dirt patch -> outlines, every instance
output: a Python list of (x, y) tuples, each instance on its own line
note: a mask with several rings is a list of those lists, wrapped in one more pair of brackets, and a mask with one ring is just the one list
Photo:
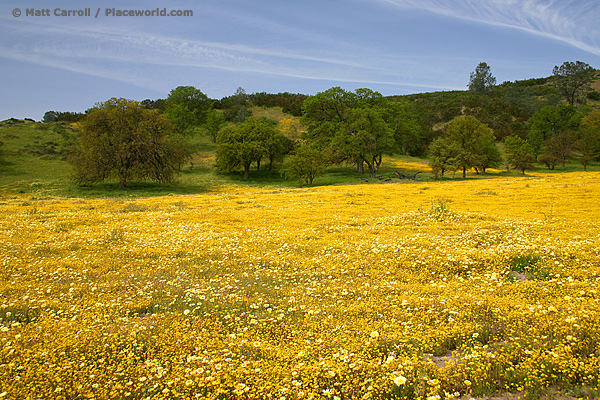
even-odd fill
[(514, 271), (511, 271), (509, 275), (519, 282), (525, 282), (531, 280), (531, 277), (527, 274)]
[[(465, 396), (460, 398), (467, 400), (522, 400), (526, 398), (525, 393), (523, 392), (519, 392), (511, 393), (507, 392), (505, 393), (496, 393), (488, 396), (480, 397)], [(545, 390), (543, 394), (537, 400), (576, 400), (577, 397), (567, 394), (561, 392), (555, 389), (550, 388)]]
[(440, 370), (444, 368), (449, 364), (455, 364), (457, 358), (452, 354), (446, 354), (448, 355), (438, 356), (433, 356), (432, 360)]

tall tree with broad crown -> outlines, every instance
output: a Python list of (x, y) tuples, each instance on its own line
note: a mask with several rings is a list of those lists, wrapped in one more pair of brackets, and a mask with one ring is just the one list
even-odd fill
[(569, 105), (574, 106), (579, 98), (584, 98), (582, 95), (585, 90), (590, 88), (590, 85), (597, 71), (589, 65), (580, 61), (572, 62), (567, 61), (560, 66), (555, 66), (553, 70), (553, 74), (556, 80), (556, 86)]
[(99, 106), (88, 114), (82, 123), (79, 143), (68, 159), (75, 167), (74, 180), (79, 184), (99, 182), (115, 175), (118, 179), (120, 187), (125, 187), (134, 179), (149, 180), (160, 182), (171, 181), (185, 158), (189, 156), (188, 146), (174, 132), (172, 124), (156, 110), (148, 110), (138, 102), (132, 100), (112, 98)]
[(192, 86), (179, 86), (171, 91), (166, 101), (167, 106), (166, 111), (168, 118), (172, 121), (179, 133), (184, 133), (190, 126), (198, 126), (204, 123), (206, 119), (206, 115), (211, 106), (211, 100), (200, 90)]
[(456, 167), (462, 169), (463, 178), (466, 178), (466, 171), (471, 168), (479, 166), (482, 169), (481, 159), (487, 157), (494, 159), (495, 155), (486, 154), (491, 151), (490, 140), (493, 144), (494, 137), (492, 129), (473, 116), (460, 116), (453, 119), (448, 126), (445, 135), (449, 142), (454, 144), (460, 151), (454, 157)]

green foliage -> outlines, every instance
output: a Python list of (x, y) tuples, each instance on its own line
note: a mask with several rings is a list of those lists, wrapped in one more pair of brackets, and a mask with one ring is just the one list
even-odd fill
[(166, 99), (158, 99), (154, 100), (148, 99), (144, 99), (146, 100), (141, 101), (141, 105), (148, 109), (153, 110), (157, 110), (162, 113), (164, 113), (166, 109), (167, 105), (167, 103)]
[(526, 171), (524, 170), (533, 168), (533, 163), (536, 161), (535, 154), (533, 147), (526, 141), (517, 136), (512, 136), (505, 139), (505, 150), (508, 163), (514, 168), (521, 170), (523, 175)]
[(90, 113), (83, 122), (79, 142), (69, 159), (75, 168), (74, 180), (79, 184), (94, 183), (105, 180), (114, 175), (119, 179), (119, 186), (124, 187), (135, 179), (144, 180), (148, 179), (158, 182), (167, 182), (171, 181), (188, 153), (185, 144), (173, 135), (171, 125), (165, 117), (157, 112), (145, 109), (136, 101), (112, 98)]
[(486, 125), (473, 116), (460, 116), (453, 119), (448, 126), (444, 136), (436, 139), (430, 146), (430, 166), (435, 177), (443, 177), (444, 173), (449, 170), (454, 171), (461, 168), (465, 179), (467, 169), (475, 168), (483, 175), (488, 168), (496, 167), (502, 160), (501, 155), (496, 145), (495, 138), (492, 130)]
[(462, 169), (464, 179), (466, 176), (466, 170), (475, 167), (480, 168), (482, 173), (485, 173), (485, 169), (492, 166), (500, 161), (499, 151), (495, 146), (495, 138), (491, 129), (476, 118), (472, 116), (459, 116), (452, 120), (447, 129), (445, 135), (450, 143), (453, 143), (455, 147), (459, 149), (453, 158), (455, 166)]
[(257, 93), (254, 93), (248, 96), (249, 102), (255, 106), (262, 107), (280, 107), (284, 113), (287, 113), (298, 117), (302, 115), (302, 109), (304, 101), (310, 96), (302, 94), (294, 94), (286, 92), (274, 94), (269, 94), (265, 92), (261, 92)]
[(492, 129), (482, 132), (482, 135), (475, 143), (473, 150), (474, 154), (473, 161), (473, 165), (483, 176), (488, 168), (495, 168), (499, 166), (502, 161), (502, 156), (496, 144), (496, 141)]
[(207, 133), (212, 139), (213, 143), (216, 143), (219, 131), (226, 124), (226, 120), (225, 116), (223, 112), (219, 110), (212, 110), (208, 112), (206, 120), (204, 127)]
[(58, 117), (58, 113), (54, 111), (47, 111), (44, 115), (42, 122), (46, 123), (53, 122), (57, 121)]
[(344, 130), (338, 133), (332, 142), (333, 146), (343, 150), (345, 156), (366, 163), (369, 169), (371, 178), (375, 178), (376, 174), (382, 163), (382, 157), (384, 153), (391, 153), (394, 145), (393, 131), (388, 126), (384, 120), (382, 113), (378, 110), (367, 108), (358, 108), (351, 111), (349, 115), (349, 122)]
[(67, 112), (47, 111), (44, 115), (42, 122), (46, 123), (53, 122), (76, 122), (80, 121), (85, 117), (84, 113)]
[(368, 167), (371, 178), (375, 177), (381, 165), (384, 154), (413, 151), (416, 153), (421, 146), (420, 140), (423, 136), (424, 127), (415, 116), (410, 114), (407, 102), (393, 102), (383, 97), (380, 93), (367, 89), (357, 89), (354, 93), (346, 91), (339, 87), (333, 87), (307, 99), (304, 104), (302, 121), (308, 128), (305, 138), (318, 147), (330, 147), (334, 162), (352, 162), (357, 164), (360, 174), (365, 163)]
[(206, 95), (199, 90), (192, 86), (179, 86), (171, 91), (166, 101), (166, 112), (169, 119), (175, 126), (178, 133), (184, 133), (189, 127), (198, 126), (205, 122), (206, 115), (211, 106), (211, 102)]
[(429, 211), (429, 215), (434, 219), (441, 222), (448, 218), (450, 213), (448, 206), (448, 201), (445, 199), (437, 199), (432, 201), (431, 206)]
[(241, 123), (245, 121), (248, 117), (252, 116), (252, 112), (244, 105), (239, 105), (237, 106), (231, 110), (232, 116), (232, 121), (235, 123)]
[(470, 74), (470, 81), (468, 86), (470, 90), (475, 92), (481, 94), (488, 92), (496, 83), (496, 79), (491, 73), (491, 68), (485, 62), (481, 62), (476, 68), (476, 70)]
[(534, 269), (535, 265), (539, 263), (541, 259), (539, 255), (529, 253), (529, 254), (518, 255), (510, 258), (508, 263), (511, 271), (522, 273), (526, 273), (530, 272)]
[(297, 148), (295, 152), (286, 159), (284, 163), (283, 172), (286, 179), (291, 180), (298, 180), (301, 188), (304, 184), (311, 185), (316, 177), (321, 175), (325, 172), (326, 168), (329, 164), (329, 158), (327, 153), (314, 147), (305, 145)]
[(577, 101), (584, 100), (583, 93), (588, 90), (596, 72), (594, 68), (587, 64), (580, 61), (572, 62), (567, 61), (560, 66), (555, 66), (553, 70), (553, 74), (555, 77), (555, 83), (558, 89), (569, 105), (574, 106)]
[(542, 159), (550, 168), (556, 165), (555, 161), (558, 160), (564, 169), (566, 160), (567, 160), (574, 148), (576, 138), (576, 130), (582, 117), (572, 105), (561, 104), (556, 106), (547, 106), (531, 117), (529, 121), (529, 129), (528, 140), (533, 147), (536, 154), (542, 153)]
[(320, 145), (328, 145), (331, 140), (347, 120), (349, 111), (355, 105), (355, 94), (346, 91), (339, 87), (334, 87), (322, 92), (320, 92), (306, 99), (303, 106), (303, 115), (301, 121), (307, 128), (307, 139)]
[(599, 92), (596, 90), (591, 90), (587, 95), (586, 97), (591, 100), (600, 101), (600, 92)]
[(230, 125), (223, 128), (219, 133), (217, 141), (218, 145), (216, 155), (216, 165), (219, 170), (230, 172), (239, 167), (244, 170), (244, 179), (248, 179), (250, 167), (254, 162), (259, 170), (261, 161), (265, 156), (274, 161), (283, 147), (280, 147), (282, 134), (276, 129), (274, 121), (250, 117), (244, 122), (238, 125)]
[(411, 102), (411, 112), (419, 117), (425, 127), (423, 142), (426, 147), (431, 138), (426, 137), (437, 127), (450, 121), (457, 116), (466, 115), (472, 115), (493, 129), (495, 136), (499, 139), (516, 134), (520, 136), (526, 136), (526, 122), (542, 105), (540, 98), (545, 95), (537, 92), (537, 87), (527, 87), (511, 82), (495, 87), (484, 95), (471, 91), (461, 91), (425, 93), (400, 97)]
[(427, 143), (427, 129), (425, 125), (417, 114), (413, 112), (411, 103), (405, 99), (398, 101), (390, 101), (385, 105), (383, 117), (393, 132), (395, 143), (395, 152), (405, 155), (418, 156), (425, 154)]
[(458, 144), (449, 140), (445, 137), (439, 137), (432, 142), (429, 148), (429, 164), (436, 178), (443, 178), (446, 171), (454, 171), (457, 169), (456, 164), (456, 159), (461, 150), (458, 145)]
[(594, 110), (585, 116), (581, 121), (579, 128), (579, 137), (575, 144), (575, 148), (580, 154), (580, 161), (583, 166), (586, 171), (587, 167), (591, 162), (600, 160), (600, 111)]

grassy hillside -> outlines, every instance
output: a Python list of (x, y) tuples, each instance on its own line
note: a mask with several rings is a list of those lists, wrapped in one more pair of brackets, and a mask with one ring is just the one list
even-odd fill
[[(7, 193), (27, 193), (34, 197), (56, 196), (71, 197), (124, 196), (143, 196), (199, 193), (223, 190), (226, 186), (231, 189), (253, 187), (290, 188), (298, 184), (283, 179), (277, 165), (274, 171), (252, 171), (250, 180), (244, 181), (240, 173), (225, 174), (217, 172), (214, 167), (216, 145), (198, 129), (192, 140), (198, 151), (189, 164), (185, 165), (177, 181), (171, 184), (134, 183), (126, 189), (119, 189), (115, 183), (109, 181), (88, 187), (78, 187), (70, 181), (71, 166), (64, 160), (77, 134), (77, 123), (60, 122), (43, 124), (30, 121), (7, 120), (0, 124), (0, 187)], [(552, 83), (552, 77), (504, 83), (495, 87), (491, 93), (483, 95), (462, 91), (427, 93), (393, 97), (411, 102), (415, 111), (429, 129), (428, 140), (440, 135), (439, 131), (458, 115), (473, 115), (493, 128), (498, 139), (515, 134), (524, 136), (527, 129), (526, 121), (544, 105), (560, 103), (561, 99)], [(255, 103), (282, 102), (281, 106), (253, 106), (249, 108), (253, 115), (267, 117), (279, 122), (279, 128), (291, 138), (298, 139), (306, 128), (300, 122), (300, 118), (283, 112), (282, 107), (298, 110), (299, 101), (306, 96), (287, 94), (270, 95), (264, 93), (254, 96)], [(425, 159), (409, 157), (396, 157), (386, 156), (379, 174), (384, 180), (395, 172), (414, 172), (417, 165), (420, 180), (428, 180), (432, 178)], [(331, 185), (365, 183), (365, 177), (355, 173), (354, 166), (331, 166), (325, 175), (316, 179), (314, 185)], [(586, 99), (588, 106), (600, 108), (600, 72)], [(509, 176), (517, 173), (493, 169), (487, 177)], [(574, 161), (567, 165), (566, 171), (577, 171), (582, 168)], [(227, 104), (224, 98), (219, 104), (224, 108)], [(597, 170), (598, 166), (593, 165), (589, 169)], [(536, 171), (543, 172), (544, 168), (540, 166)], [(472, 172), (469, 179), (478, 177)], [(457, 178), (450, 174), (449, 179)]]
[[(489, 93), (482, 95), (467, 90), (461, 91), (438, 92), (415, 94), (403, 96), (391, 96), (392, 98), (408, 100), (413, 103), (415, 112), (421, 115), (425, 124), (435, 130), (441, 128), (455, 117), (461, 115), (473, 115), (493, 129), (497, 138), (501, 140), (505, 137), (516, 134), (522, 136), (526, 134), (526, 122), (532, 115), (546, 105), (554, 105), (564, 102), (554, 84), (554, 77), (547, 77), (511, 82), (506, 82), (495, 87)], [(585, 93), (584, 98), (586, 105), (600, 109), (600, 70), (589, 91)]]
[[(9, 122), (0, 125), (0, 140), (5, 144), (1, 147), (3, 162), (0, 166), (0, 186), (5, 193), (26, 193), (36, 197), (57, 196), (61, 197), (134, 196), (145, 196), (175, 194), (188, 194), (227, 190), (239, 190), (256, 187), (286, 188), (297, 187), (297, 182), (284, 180), (277, 166), (271, 173), (265, 169), (251, 172), (251, 179), (245, 181), (241, 173), (220, 173), (214, 168), (216, 145), (199, 130), (192, 139), (197, 151), (190, 163), (185, 165), (177, 181), (173, 184), (135, 183), (124, 189), (117, 187), (116, 182), (109, 181), (87, 187), (79, 187), (70, 181), (71, 167), (66, 161), (68, 150), (76, 137), (77, 124), (62, 123)], [(280, 122), (280, 129), (290, 137), (298, 137), (304, 128), (300, 123), (298, 118), (282, 113), (279, 108), (254, 107), (251, 110), (255, 116), (265, 116)], [(366, 178), (357, 174), (352, 166), (332, 166), (326, 175), (315, 180), (315, 185), (332, 185), (362, 183)], [(381, 171), (381, 175), (385, 176), (405, 169), (403, 162), (409, 170), (417, 163), (422, 166), (422, 172), (429, 170), (424, 160), (408, 157), (398, 158), (388, 157)]]
[[(68, 149), (76, 138), (77, 123), (51, 123), (45, 124), (25, 121), (17, 123), (3, 123), (0, 127), (1, 154), (0, 175), (0, 187), (5, 195), (20, 193), (36, 198), (57, 197), (131, 197), (228, 191), (242, 191), (246, 188), (267, 188), (276, 189), (297, 187), (297, 182), (284, 180), (277, 165), (271, 173), (264, 168), (260, 171), (251, 171), (250, 180), (244, 180), (241, 172), (220, 173), (214, 168), (216, 145), (199, 130), (192, 140), (198, 151), (189, 163), (184, 166), (176, 182), (171, 184), (133, 183), (128, 188), (118, 188), (117, 181), (108, 181), (90, 186), (79, 187), (69, 179), (73, 169), (66, 161)], [(353, 165), (342, 165), (329, 167), (326, 175), (316, 178), (314, 186), (368, 183), (379, 184), (389, 181), (406, 182), (395, 179), (395, 172), (410, 174), (420, 173), (417, 177), (421, 182), (433, 179), (426, 159), (406, 156), (386, 156), (378, 175), (381, 179), (369, 180), (366, 175), (358, 175)], [(279, 127), (289, 136), (298, 137), (304, 128), (297, 118), (282, 113), (280, 109), (256, 107), (252, 109), (254, 116), (264, 116), (284, 122)], [(471, 171), (467, 179), (488, 179), (509, 176), (517, 176), (518, 172), (491, 169), (484, 178)], [(566, 171), (581, 171), (581, 166), (574, 161), (567, 165)], [(561, 171), (548, 171), (541, 166), (536, 171), (542, 173), (556, 173)], [(446, 179), (460, 179), (460, 174), (449, 174)], [(592, 171), (600, 169), (596, 165), (587, 167)]]

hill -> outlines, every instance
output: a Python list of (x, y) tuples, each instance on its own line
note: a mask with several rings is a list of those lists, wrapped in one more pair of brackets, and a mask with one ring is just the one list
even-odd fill
[[(524, 137), (526, 133), (528, 119), (546, 105), (557, 105), (563, 101), (554, 83), (555, 76), (520, 81), (506, 82), (496, 86), (487, 94), (478, 94), (467, 90), (461, 91), (438, 92), (415, 94), (390, 97), (399, 100), (407, 100), (413, 103), (415, 112), (420, 115), (424, 123), (434, 131), (438, 130), (455, 117), (461, 115), (473, 115), (493, 129), (498, 140), (515, 134)], [(584, 96), (583, 103), (591, 107), (600, 109), (600, 70), (591, 85), (591, 89)]]
[[(9, 119), (0, 123), (0, 187), (11, 192), (35, 193), (41, 196), (143, 196), (175, 193), (184, 194), (210, 191), (225, 187), (258, 187), (265, 186), (277, 188), (294, 187), (297, 183), (285, 181), (277, 169), (270, 173), (266, 171), (253, 172), (252, 180), (244, 182), (237, 173), (224, 174), (217, 172), (214, 167), (215, 144), (197, 128), (192, 140), (197, 152), (184, 168), (178, 182), (169, 185), (137, 184), (126, 190), (116, 189), (111, 181), (90, 187), (79, 187), (70, 182), (71, 166), (65, 161), (70, 147), (77, 138), (78, 121), (83, 116), (70, 113), (56, 113), (57, 117), (66, 121), (39, 123), (32, 120)], [(448, 122), (459, 115), (473, 115), (490, 126), (499, 140), (511, 135), (525, 136), (527, 131), (527, 120), (545, 105), (559, 104), (561, 99), (553, 82), (553, 77), (503, 83), (484, 95), (466, 91), (436, 92), (389, 97), (393, 100), (410, 102), (414, 113), (421, 118), (427, 129), (422, 148), (439, 135)], [(219, 100), (214, 106), (224, 110), (233, 119), (242, 107), (244, 113), (272, 119), (279, 123), (279, 129), (292, 139), (299, 139), (306, 128), (300, 122), (299, 105), (307, 96), (287, 93), (274, 94), (258, 93), (244, 97), (241, 101), (233, 96)], [(421, 172), (419, 179), (429, 179), (427, 160), (423, 158), (403, 156), (387, 156), (379, 174), (385, 179), (397, 171)], [(340, 166), (329, 167), (326, 175), (315, 180), (316, 185), (364, 183), (364, 177), (356, 174), (352, 167)], [(586, 96), (587, 107), (600, 108), (600, 72)], [(146, 101), (147, 106), (160, 109), (162, 101)], [(579, 166), (571, 163), (566, 170), (578, 170)], [(492, 171), (491, 176), (509, 173), (500, 171)]]

